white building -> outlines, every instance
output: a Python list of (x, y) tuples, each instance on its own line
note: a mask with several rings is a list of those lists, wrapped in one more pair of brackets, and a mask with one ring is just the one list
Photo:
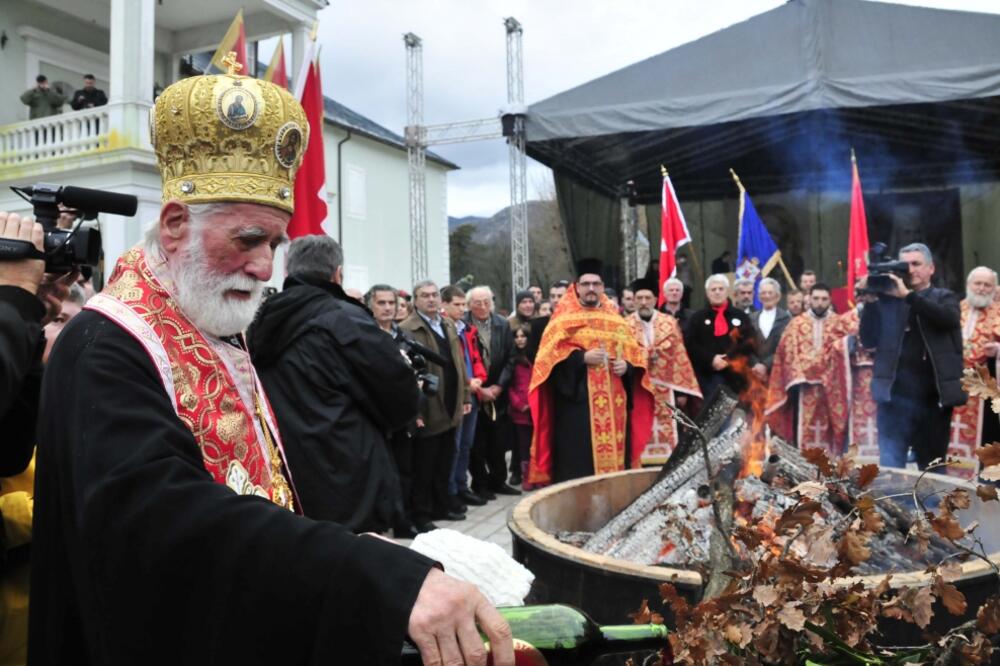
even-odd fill
[[(42, 182), (110, 190), (139, 197), (139, 209), (135, 219), (103, 214), (100, 219), (107, 271), (122, 252), (140, 240), (143, 228), (157, 217), (160, 204), (160, 180), (149, 138), (148, 118), (155, 87), (165, 87), (179, 78), (185, 56), (214, 50), (238, 10), (243, 7), (248, 43), (281, 34), (291, 34), (290, 72), (297, 72), (313, 22), (328, 0), (169, 0), (88, 0), (82, 3), (59, 0), (0, 0), (0, 53), (0, 88), (9, 92), (0, 101), (0, 210), (28, 213), (29, 207), (8, 188)], [(365, 289), (371, 282), (384, 281), (406, 288), (410, 282), (407, 158), (401, 137), (334, 102), (328, 100), (324, 132), (329, 203), (327, 233), (344, 241), (347, 285)], [(64, 82), (70, 90), (82, 87), (83, 74), (93, 74), (110, 99), (107, 106), (73, 112), (67, 104), (59, 115), (31, 121), (19, 93), (34, 86), (37, 74), (45, 74), (52, 83)], [(432, 280), (448, 281), (446, 173), (456, 167), (443, 159), (427, 157), (428, 254)]]

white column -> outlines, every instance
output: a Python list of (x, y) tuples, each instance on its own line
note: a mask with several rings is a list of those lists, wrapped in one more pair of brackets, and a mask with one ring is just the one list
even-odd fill
[(148, 110), (152, 103), (154, 75), (155, 0), (111, 0), (110, 43), (110, 82), (109, 109), (111, 128), (120, 137), (122, 146), (149, 149)]
[(294, 80), (298, 75), (301, 68), (302, 60), (310, 42), (311, 25), (299, 23), (292, 32), (292, 54), (290, 75), (291, 83), (291, 89), (293, 90), (298, 82)]

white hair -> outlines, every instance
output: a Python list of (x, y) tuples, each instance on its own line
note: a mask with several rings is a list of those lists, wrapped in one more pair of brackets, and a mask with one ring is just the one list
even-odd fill
[(759, 287), (760, 289), (766, 285), (772, 286), (776, 291), (779, 296), (783, 293), (779, 282), (773, 278), (766, 277), (761, 280)]
[(468, 290), (467, 295), (468, 299), (472, 301), (475, 297), (474, 294), (481, 293), (486, 293), (491, 301), (494, 299), (494, 294), (491, 288), (487, 285), (477, 285)]
[(706, 279), (705, 285), (705, 289), (707, 292), (713, 283), (720, 283), (724, 285), (729, 290), (730, 284), (729, 279), (726, 274), (719, 273), (711, 275)]
[(974, 275), (978, 272), (985, 272), (990, 275), (994, 285), (998, 285), (998, 275), (996, 271), (986, 266), (979, 266), (972, 269), (968, 274), (966, 283), (968, 284), (972, 279)]
[[(227, 211), (229, 207), (236, 204), (230, 202), (216, 202), (218, 203), (195, 204), (185, 204), (192, 224), (191, 231), (201, 231), (207, 218)], [(144, 243), (146, 248), (161, 251), (159, 219), (157, 219), (145, 231)]]
[(666, 280), (663, 285), (664, 290), (668, 285), (680, 286), (683, 289), (684, 286), (682, 281), (675, 277), (671, 277)]

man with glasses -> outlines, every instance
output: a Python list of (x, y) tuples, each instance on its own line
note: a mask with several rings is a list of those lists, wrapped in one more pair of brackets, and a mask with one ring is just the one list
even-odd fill
[(528, 482), (539, 485), (625, 469), (630, 400), (632, 391), (652, 391), (646, 372), (647, 358), (628, 325), (605, 294), (601, 263), (594, 258), (579, 261), (576, 281), (571, 285), (543, 334), (534, 365), (529, 396), (534, 428), (534, 436)]

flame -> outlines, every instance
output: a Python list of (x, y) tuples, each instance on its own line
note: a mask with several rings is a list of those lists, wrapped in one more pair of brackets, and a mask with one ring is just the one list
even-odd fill
[[(742, 467), (738, 478), (750, 475), (760, 476), (767, 456), (766, 419), (764, 413), (767, 396), (767, 385), (752, 371), (748, 355), (742, 353), (729, 357), (729, 369), (741, 376), (746, 382), (746, 387), (740, 396), (741, 402), (749, 405), (751, 410), (750, 435), (744, 443), (742, 454)], [(740, 335), (738, 329), (734, 329), (731, 334), (735, 343), (739, 344)]]

